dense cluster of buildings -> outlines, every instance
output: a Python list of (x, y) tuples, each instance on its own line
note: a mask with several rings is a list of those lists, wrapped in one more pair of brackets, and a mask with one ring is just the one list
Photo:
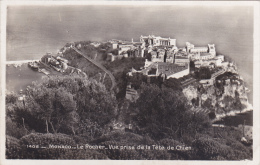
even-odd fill
[(112, 48), (117, 51), (116, 54), (108, 53), (108, 59), (109, 61), (113, 61), (117, 59), (120, 59), (124, 57), (144, 57), (144, 44), (141, 42), (134, 42), (132, 39), (132, 42), (128, 42), (120, 40), (116, 40), (114, 39), (109, 41), (112, 45)]
[(50, 54), (47, 54), (41, 58), (40, 62), (46, 65), (50, 66), (56, 70), (57, 71), (62, 72), (68, 68), (68, 60), (59, 56), (56, 57)]
[[(144, 67), (136, 72), (140, 72), (149, 77), (154, 76), (163, 76), (168, 79), (169, 78), (179, 78), (189, 74), (190, 72), (190, 64), (191, 60), (194, 64), (194, 67), (198, 69), (202, 67), (206, 67), (212, 69), (213, 71), (211, 76), (212, 80), (202, 80), (201, 83), (204, 84), (211, 84), (214, 78), (226, 71), (231, 63), (225, 62), (224, 55), (216, 55), (216, 49), (214, 44), (209, 44), (203, 47), (198, 47), (193, 44), (189, 42), (186, 42), (186, 46), (183, 48), (178, 48), (176, 44), (176, 40), (169, 37), (165, 38), (158, 36), (152, 35), (144, 36), (140, 35), (140, 41), (136, 42), (132, 41), (125, 41), (114, 39), (108, 41), (112, 46), (113, 51), (107, 54), (107, 60), (112, 61), (119, 59), (131, 57), (145, 57), (146, 59)], [(100, 45), (97, 41), (90, 44), (96, 47)]]
[[(134, 43), (133, 38), (131, 42), (113, 39), (109, 41), (112, 45), (112, 48), (118, 51), (117, 52), (116, 54), (109, 53), (108, 55), (108, 59), (111, 61), (115, 61), (114, 60), (123, 58), (124, 57), (144, 57), (144, 51), (147, 50), (149, 54), (150, 53), (154, 47), (160, 47), (165, 46), (169, 48), (176, 47), (176, 39), (166, 38), (159, 37), (159, 36), (150, 35), (148, 36), (141, 36), (140, 38), (140, 42), (135, 42)], [(163, 48), (162, 51), (164, 51)]]
[[(125, 57), (144, 57), (145, 50), (150, 57), (145, 60), (144, 70), (139, 71), (148, 76), (156, 76), (163, 75), (167, 78), (179, 78), (189, 74), (190, 72), (190, 61), (193, 61), (196, 68), (205, 67), (213, 68), (218, 67), (227, 67), (229, 63), (224, 61), (224, 55), (216, 55), (216, 50), (214, 44), (209, 44), (204, 47), (196, 47), (192, 44), (186, 41), (186, 47), (182, 48), (177, 48), (176, 43), (176, 39), (167, 38), (163, 38), (159, 36), (150, 35), (148, 36), (141, 36), (139, 42), (126, 42), (119, 40), (111, 40), (112, 48), (117, 51), (117, 55), (110, 53), (108, 54), (109, 60), (113, 61)], [(156, 70), (156, 72), (151, 72), (150, 73), (151, 69)], [(220, 71), (223, 72), (223, 70)]]
[[(87, 76), (85, 72), (81, 71), (82, 70), (68, 65), (69, 61), (67, 59), (63, 58), (63, 56), (62, 52), (57, 53), (59, 54), (53, 55), (50, 53), (48, 53), (41, 58), (39, 62), (45, 68), (41, 68), (39, 71), (44, 73), (45, 75), (47, 71), (48, 72), (47, 75), (50, 74), (50, 72), (51, 70), (51, 74), (58, 74), (54, 72), (53, 73), (52, 69), (63, 74), (70, 74), (68, 75), (74, 74), (78, 75)], [(50, 70), (48, 71), (46, 69)]]

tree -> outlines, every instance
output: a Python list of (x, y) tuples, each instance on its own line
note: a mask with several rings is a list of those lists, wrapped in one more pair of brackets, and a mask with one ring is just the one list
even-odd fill
[[(28, 112), (29, 111), (34, 117), (39, 119), (45, 122), (46, 126), (46, 132), (48, 133), (51, 129), (53, 133), (59, 132), (61, 127), (64, 131), (70, 127), (73, 133), (73, 122), (77, 122), (76, 106), (76, 102), (73, 98), (73, 95), (66, 90), (62, 87), (58, 88), (48, 88), (48, 86), (42, 84), (42, 85), (37, 86), (28, 88), (27, 91), (28, 96), (26, 100), (27, 107), (26, 107)], [(53, 85), (51, 81), (48, 85)]]
[[(197, 157), (198, 155), (197, 159), (204, 160), (239, 160), (250, 159), (250, 154), (246, 148), (245, 150), (245, 147), (238, 143), (232, 140), (231, 145), (232, 147), (229, 146), (222, 142), (222, 143), (215, 140), (210, 137), (206, 138), (205, 137), (201, 137), (193, 142), (192, 146), (194, 147)], [(240, 149), (244, 148), (243, 149), (243, 150)]]
[(209, 68), (207, 67), (201, 67), (199, 70), (199, 78), (202, 79), (210, 79), (211, 77), (211, 73)]
[(190, 111), (191, 107), (187, 102), (186, 98), (182, 92), (178, 90), (177, 91), (169, 88), (164, 88), (160, 89), (158, 86), (152, 85), (145, 85), (143, 84), (140, 89), (140, 95), (136, 102), (131, 103), (130, 109), (137, 112), (133, 119), (141, 129), (142, 134), (147, 134), (154, 139), (159, 139), (171, 137), (182, 138), (185, 134), (194, 136), (197, 132), (201, 132), (209, 127), (209, 120), (207, 114), (197, 113)]
[(10, 93), (6, 95), (6, 104), (14, 104), (18, 99), (18, 98), (17, 94), (13, 93)]
[(21, 149), (19, 140), (11, 136), (7, 135), (6, 136), (6, 158), (9, 159), (17, 159), (22, 158), (21, 153)]
[(141, 73), (140, 73), (136, 72), (138, 73), (133, 73), (132, 76), (128, 76), (127, 78), (127, 82), (131, 84), (131, 88), (132, 87), (135, 89), (139, 89), (142, 83), (146, 83), (147, 79), (147, 76), (146, 76)]
[[(145, 85), (141, 85), (141, 91), (140, 96), (137, 101), (131, 104), (130, 106), (133, 110), (137, 109), (137, 114), (134, 118), (138, 125), (143, 129), (142, 132), (151, 135), (152, 138), (165, 138), (176, 134), (180, 137), (191, 128), (194, 123), (197, 116), (196, 115), (194, 120), (194, 115), (188, 110), (190, 105), (188, 105), (185, 97), (181, 91), (175, 91), (171, 89), (167, 88), (162, 88), (161, 90), (158, 86), (152, 85), (149, 86)], [(200, 124), (203, 124), (204, 121), (201, 121)], [(195, 125), (199, 126), (199, 122)]]
[[(112, 119), (116, 117), (117, 109), (117, 102), (114, 94), (106, 90), (105, 86), (93, 80), (77, 76), (74, 77), (70, 76), (51, 76), (51, 77), (43, 79), (41, 83), (33, 83), (26, 91), (25, 103), (24, 107), (20, 102), (13, 104), (9, 104), (8, 112), (9, 116), (13, 116), (12, 119), (21, 126), (29, 130), (34, 130), (38, 132), (45, 132), (73, 134), (79, 134), (89, 127), (83, 127), (86, 120), (87, 119), (96, 124), (98, 130), (102, 131), (101, 127), (109, 123)], [(101, 135), (99, 132), (91, 135), (92, 137)]]
[(171, 79), (166, 79), (163, 84), (163, 86), (168, 87), (166, 88), (171, 88), (175, 90), (182, 90), (181, 84), (179, 80), (175, 78), (169, 78)]

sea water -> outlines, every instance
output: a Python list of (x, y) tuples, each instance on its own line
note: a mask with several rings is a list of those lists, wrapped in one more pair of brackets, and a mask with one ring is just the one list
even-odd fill
[(27, 63), (22, 63), (24, 64), (10, 64), (6, 65), (6, 91), (7, 93), (14, 92), (18, 92), (21, 90), (25, 90), (27, 86), (32, 84), (33, 81), (38, 82), (40, 82), (43, 76), (45, 76), (44, 74), (40, 73), (37, 71), (33, 70), (29, 67), (28, 67)]

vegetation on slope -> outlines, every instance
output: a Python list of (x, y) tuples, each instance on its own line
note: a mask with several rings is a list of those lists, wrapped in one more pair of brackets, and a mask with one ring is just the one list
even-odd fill
[[(106, 81), (103, 83), (94, 78), (99, 71), (91, 66), (79, 56), (69, 51), (63, 55), (69, 60), (71, 65), (79, 68), (88, 73), (89, 78), (77, 76), (53, 76), (47, 77), (40, 83), (34, 83), (26, 90), (25, 101), (20, 101), (17, 94), (8, 94), (6, 97), (6, 158), (11, 159), (124, 159), (191, 160), (235, 160), (252, 159), (252, 150), (251, 146), (245, 146), (240, 142), (241, 136), (241, 132), (233, 127), (227, 127), (216, 129), (212, 127), (208, 115), (199, 111), (192, 111), (192, 106), (184, 95), (180, 86), (180, 82), (175, 79), (168, 79), (163, 85), (160, 79), (153, 80), (154, 82), (150, 84), (142, 83), (144, 78), (137, 74), (130, 78), (125, 75), (132, 67), (138, 69), (144, 65), (144, 58), (127, 58), (108, 63), (103, 61), (103, 65), (113, 73), (117, 80), (118, 88), (114, 91), (108, 91), (106, 87)], [(135, 102), (131, 102), (126, 105), (124, 98), (126, 86), (130, 80), (134, 88), (139, 90), (140, 96)], [(90, 145), (104, 146), (108, 149), (87, 149), (89, 148), (78, 149), (50, 148), (50, 144), (63, 146)], [(119, 115), (124, 129), (116, 129), (115, 124), (118, 120)], [(26, 146), (35, 144), (41, 145), (48, 148), (34, 148)], [(157, 145), (165, 148), (163, 149), (155, 149)], [(132, 128), (128, 128), (128, 124), (132, 124)], [(167, 149), (167, 147), (172, 147), (175, 149)]]
[[(228, 159), (232, 160), (241, 159), (249, 159), (253, 157), (249, 147), (243, 146), (239, 138), (240, 132), (234, 129), (222, 130), (221, 138), (212, 132), (208, 117), (202, 114), (189, 111), (189, 106), (183, 94), (167, 88), (160, 89), (159, 87), (152, 85), (151, 86), (141, 85), (141, 94), (138, 100), (130, 104), (128, 111), (137, 113), (130, 119), (133, 126), (132, 132), (128, 132), (117, 130), (113, 130), (112, 124), (116, 117), (118, 112), (118, 102), (113, 93), (109, 92), (103, 85), (93, 80), (80, 77), (64, 76), (66, 77), (51, 77), (38, 84), (34, 84), (27, 90), (24, 102), (18, 100), (16, 95), (7, 95), (6, 103), (7, 119), (7, 143), (6, 158), (35, 159), (116, 159), (217, 159)], [(110, 149), (104, 150), (78, 149), (61, 149), (51, 148), (41, 149), (29, 148), (25, 145), (30, 144), (48, 145), (52, 143), (58, 145), (72, 145), (80, 144), (100, 145), (109, 147), (109, 145), (118, 146), (134, 146), (134, 149)], [(138, 149), (137, 145), (161, 145), (166, 147), (170, 145), (175, 146), (179, 144), (191, 147), (191, 150), (172, 150)], [(245, 148), (242, 151), (240, 147)], [(126, 116), (125, 120), (130, 116)]]

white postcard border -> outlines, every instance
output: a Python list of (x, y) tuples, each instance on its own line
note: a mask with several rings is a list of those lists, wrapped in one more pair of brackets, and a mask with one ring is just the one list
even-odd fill
[[(260, 152), (259, 147), (259, 141), (260, 139), (259, 134), (260, 126), (259, 121), (260, 95), (259, 91), (260, 79), (259, 73), (260, 69), (259, 34), (259, 19), (260, 21), (259, 12), (259, 2), (253, 1), (186, 1), (121, 1), (2, 1), (1, 4), (1, 56), (0, 60), (1, 64), (0, 68), (1, 72), (1, 89), (0, 93), (1, 101), (1, 105), (0, 122), (1, 130), (0, 134), (1, 138), (1, 144), (0, 142), (1, 149), (0, 151), (1, 155), (0, 160), (0, 164), (7, 165), (20, 164), (24, 164), (29, 165), (38, 163), (38, 165), (50, 163), (53, 164), (68, 164), (77, 163), (84, 164), (88, 163), (92, 164), (113, 164), (117, 165), (126, 164), (124, 165), (133, 164), (170, 164), (174, 163), (181, 164), (206, 164), (210, 163), (219, 164), (258, 164)], [(9, 5), (42, 5), (46, 6), (55, 5), (159, 5), (184, 5), (221, 6), (254, 6), (254, 64), (253, 87), (254, 103), (253, 107), (254, 111), (253, 120), (254, 118), (253, 127), (253, 137), (254, 141), (253, 148), (254, 152), (253, 157), (253, 161), (247, 160), (249, 161), (188, 161), (162, 160), (164, 161), (150, 160), (84, 160), (6, 160), (5, 157), (5, 90), (5, 70), (6, 48), (6, 7)]]

